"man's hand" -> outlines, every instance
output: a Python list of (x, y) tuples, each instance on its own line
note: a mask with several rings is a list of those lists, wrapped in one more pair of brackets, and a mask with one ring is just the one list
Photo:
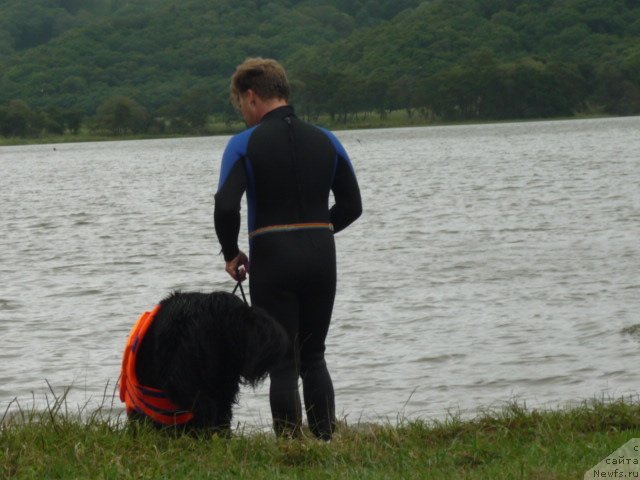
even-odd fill
[(245, 253), (240, 251), (237, 256), (233, 259), (227, 262), (225, 269), (228, 274), (235, 280), (241, 282), (245, 280), (248, 272), (249, 274), (249, 260)]

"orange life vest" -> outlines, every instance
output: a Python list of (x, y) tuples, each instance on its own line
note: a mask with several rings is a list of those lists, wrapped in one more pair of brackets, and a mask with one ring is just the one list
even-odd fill
[(132, 330), (125, 349), (120, 380), (120, 400), (125, 403), (127, 413), (137, 412), (146, 415), (159, 424), (167, 426), (184, 425), (195, 417), (192, 412), (188, 411), (172, 402), (168, 397), (166, 391), (142, 385), (138, 381), (136, 370), (136, 364), (138, 349), (149, 327), (160, 309), (159, 304), (150, 312), (145, 312), (139, 319)]

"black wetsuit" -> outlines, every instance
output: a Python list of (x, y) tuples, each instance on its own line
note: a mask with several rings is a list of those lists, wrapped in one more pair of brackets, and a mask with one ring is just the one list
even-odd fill
[[(325, 340), (329, 326), (336, 288), (336, 261), (333, 235), (353, 222), (362, 212), (359, 187), (350, 161), (343, 147), (331, 132), (315, 127), (297, 118), (291, 106), (284, 106), (269, 112), (257, 125), (230, 139), (224, 154), (218, 188), (215, 198), (215, 226), (225, 260), (229, 261), (239, 253), (237, 241), (240, 227), (240, 203), (243, 193), (247, 192), (250, 251), (250, 287), (252, 304), (265, 309), (284, 325), (293, 341), (289, 355), (271, 373), (270, 400), (276, 433), (296, 433), (301, 424), (301, 405), (298, 390), (298, 377), (302, 377), (305, 407), (310, 428), (320, 438), (330, 438), (335, 426), (334, 390), (324, 358)], [(334, 193), (335, 204), (329, 209), (330, 190)]]

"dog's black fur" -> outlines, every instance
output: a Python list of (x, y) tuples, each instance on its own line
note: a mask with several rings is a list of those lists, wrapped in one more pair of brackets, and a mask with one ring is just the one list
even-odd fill
[[(264, 311), (247, 305), (233, 294), (224, 292), (203, 293), (189, 292), (176, 292), (161, 301), (161, 308), (139, 347), (136, 371), (139, 382), (143, 385), (165, 390), (174, 403), (194, 413), (194, 419), (185, 427), (192, 431), (211, 430), (229, 433), (232, 414), (232, 408), (237, 399), (240, 383), (255, 386), (266, 377), (270, 369), (286, 352), (289, 342), (288, 336), (282, 326)], [(142, 418), (138, 413), (131, 418)]]

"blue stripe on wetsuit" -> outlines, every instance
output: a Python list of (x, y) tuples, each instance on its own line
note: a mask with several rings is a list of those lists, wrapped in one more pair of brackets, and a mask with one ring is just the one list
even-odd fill
[(233, 168), (238, 161), (243, 161), (247, 177), (247, 186), (248, 222), (248, 230), (252, 232), (255, 220), (255, 185), (252, 167), (247, 155), (248, 147), (251, 136), (257, 126), (254, 126), (231, 138), (224, 152), (222, 162), (218, 186), (218, 191), (220, 191)]
[(336, 161), (334, 167), (334, 174), (332, 180), (332, 184), (335, 177), (335, 173), (337, 169), (337, 165), (339, 158), (343, 158), (353, 173), (355, 174), (355, 170), (351, 161), (344, 147), (335, 135), (334, 133), (327, 129), (321, 127), (317, 127), (322, 131), (328, 136), (337, 152), (337, 156)]

